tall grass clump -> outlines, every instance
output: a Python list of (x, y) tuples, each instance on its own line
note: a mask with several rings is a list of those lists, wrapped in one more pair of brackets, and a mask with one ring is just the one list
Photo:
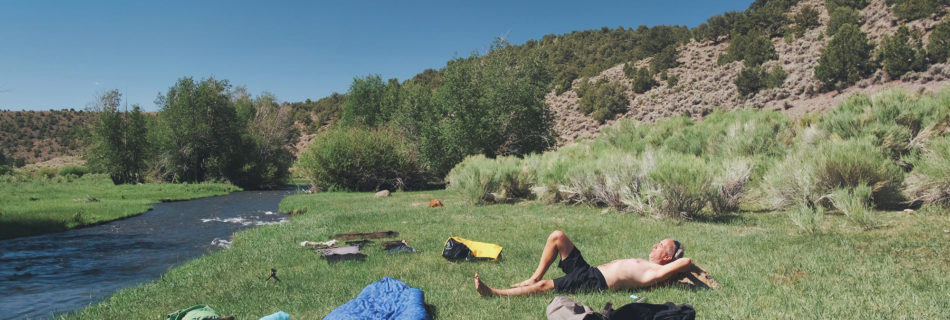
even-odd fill
[(764, 178), (764, 188), (771, 199), (773, 208), (780, 209), (802, 201), (812, 204), (817, 203), (820, 198), (830, 195), (834, 190), (841, 189), (851, 190), (861, 185), (869, 185), (872, 189), (874, 205), (881, 208), (894, 208), (900, 206), (904, 199), (901, 190), (904, 175), (899, 166), (885, 155), (880, 148), (874, 145), (870, 139), (854, 139), (850, 140), (825, 142), (813, 147), (800, 147), (773, 167)]
[(418, 153), (404, 137), (393, 130), (385, 128), (372, 128), (350, 127), (348, 128), (335, 128), (318, 135), (308, 149), (299, 157), (298, 166), (313, 186), (320, 190), (373, 191), (383, 189), (393, 190), (418, 187), (426, 183), (418, 163)]
[(90, 171), (85, 167), (76, 165), (67, 165), (59, 170), (59, 175), (66, 177), (72, 177), (76, 178), (81, 177)]
[(789, 117), (783, 113), (772, 111), (758, 111), (746, 109), (729, 112), (713, 112), (701, 125), (718, 128), (720, 137), (710, 140), (709, 152), (715, 155), (724, 156), (739, 156), (756, 157), (761, 156), (772, 157), (784, 154), (785, 150), (789, 146), (792, 135)]
[(907, 193), (912, 201), (941, 206), (945, 207), (950, 206), (950, 137), (944, 136), (933, 140), (928, 149), (915, 164), (914, 170), (907, 179)]
[(691, 218), (698, 214), (706, 205), (712, 192), (712, 179), (705, 161), (698, 157), (690, 155), (672, 153), (659, 155), (654, 166), (648, 175), (658, 206), (657, 213), (661, 216)]
[(740, 203), (747, 190), (752, 168), (752, 161), (748, 158), (734, 158), (724, 162), (718, 174), (713, 177), (713, 192), (710, 197), (710, 202), (714, 213), (720, 214), (738, 211)]
[[(564, 199), (559, 189), (560, 184), (566, 180), (566, 176), (570, 168), (573, 167), (572, 159), (563, 155), (563, 152), (549, 152), (542, 154), (536, 154), (525, 157), (524, 161), (526, 168), (533, 168), (535, 172), (536, 184), (531, 190), (539, 199), (548, 203), (558, 203)], [(561, 149), (562, 151), (572, 147), (566, 147)]]
[(503, 200), (527, 199), (532, 195), (531, 189), (536, 183), (535, 172), (522, 165), (522, 160), (516, 157), (499, 157), (495, 159), (490, 159), (480, 155), (468, 157), (461, 163), (451, 170), (445, 179), (449, 182), (448, 189), (463, 195), (475, 204), (485, 204)]
[(874, 144), (882, 146), (890, 156), (896, 159), (909, 153), (919, 151), (922, 146), (921, 140), (925, 139), (936, 131), (942, 131), (941, 126), (946, 126), (949, 105), (950, 100), (942, 98), (948, 94), (946, 89), (935, 97), (911, 93), (904, 90), (896, 89), (883, 92), (873, 98), (860, 94), (852, 96), (836, 108), (824, 114), (818, 122), (818, 127), (834, 135), (847, 139), (866, 137), (873, 139)]
[(795, 224), (802, 232), (811, 234), (817, 232), (819, 229), (821, 220), (824, 216), (824, 207), (809, 205), (805, 202), (801, 202), (786, 212), (793, 224)]
[(631, 199), (639, 196), (643, 180), (643, 176), (636, 157), (620, 151), (616, 150), (599, 155), (584, 165), (574, 165), (567, 173), (563, 182), (558, 188), (565, 202), (611, 207), (620, 211), (632, 210), (639, 211), (636, 206), (631, 206)]
[(838, 189), (833, 192), (830, 197), (831, 201), (836, 209), (842, 212), (848, 219), (866, 230), (874, 229), (878, 224), (871, 209), (872, 197), (872, 188), (865, 184), (861, 184), (850, 189)]
[(614, 146), (618, 149), (636, 154), (641, 154), (646, 150), (647, 144), (645, 139), (651, 130), (651, 125), (642, 124), (637, 121), (628, 119), (620, 119), (614, 125), (603, 128), (596, 142), (605, 143)]

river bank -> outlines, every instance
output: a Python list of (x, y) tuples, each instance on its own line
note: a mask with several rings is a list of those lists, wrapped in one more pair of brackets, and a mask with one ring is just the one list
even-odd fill
[(51, 178), (38, 177), (29, 179), (5, 181), (0, 184), (0, 239), (6, 239), (68, 230), (81, 227), (95, 225), (140, 214), (149, 210), (154, 204), (165, 201), (185, 200), (224, 194), (241, 190), (236, 186), (220, 183), (180, 184), (163, 183), (159, 184), (144, 184), (114, 185), (107, 176), (100, 174), (88, 174), (81, 177), (68, 177), (58, 176)]
[[(191, 200), (156, 204), (154, 209), (139, 215), (94, 226), (60, 232), (0, 241), (0, 288), (0, 320), (13, 319), (48, 319), (64, 312), (72, 312), (105, 299), (120, 289), (161, 278), (171, 267), (227, 247), (234, 232), (260, 225), (283, 223), (289, 216), (278, 212), (278, 203), (285, 195), (294, 194), (294, 190), (275, 191), (247, 191)], [(151, 315), (144, 318), (164, 318), (164, 315)]]
[[(73, 319), (160, 318), (170, 312), (195, 304), (207, 304), (223, 315), (232, 315), (239, 319), (256, 319), (281, 309), (296, 319), (319, 319), (358, 294), (367, 285), (388, 275), (424, 291), (428, 311), (437, 319), (543, 319), (545, 307), (555, 294), (502, 298), (481, 298), (475, 291), (473, 277), (476, 271), (488, 285), (502, 287), (525, 280), (536, 267), (545, 239), (552, 230), (561, 229), (582, 249), (586, 260), (594, 265), (621, 258), (646, 257), (654, 243), (666, 237), (676, 238), (686, 247), (686, 256), (712, 273), (723, 286), (716, 290), (692, 289), (675, 286), (648, 290), (612, 291), (574, 294), (570, 297), (586, 305), (598, 307), (612, 300), (616, 306), (631, 302), (630, 293), (647, 297), (651, 303), (675, 302), (692, 304), (701, 319), (822, 318), (837, 319), (894, 318), (947, 319), (950, 305), (944, 288), (950, 287), (950, 264), (937, 262), (933, 258), (949, 256), (950, 223), (944, 210), (878, 213), (884, 227), (866, 231), (848, 224), (846, 216), (827, 214), (816, 234), (800, 234), (784, 212), (746, 212), (714, 222), (660, 219), (582, 206), (550, 206), (538, 201), (473, 207), (448, 191), (396, 192), (389, 198), (374, 199), (372, 193), (324, 193), (288, 196), (281, 203), (281, 211), (307, 209), (284, 224), (263, 226), (234, 234), (232, 248), (204, 256), (167, 271), (160, 280), (121, 290), (110, 298), (64, 318)], [(388, 254), (378, 242), (362, 249), (367, 259), (330, 263), (316, 253), (299, 245), (301, 241), (324, 241), (335, 233), (386, 231), (400, 232), (398, 237), (378, 240), (405, 240), (419, 252)], [(449, 263), (439, 253), (450, 235), (504, 246), (500, 261)], [(265, 281), (272, 267), (276, 269), (281, 282)], [(444, 208), (428, 208), (431, 199), (442, 199)], [(561, 271), (552, 267), (545, 279), (561, 277)]]

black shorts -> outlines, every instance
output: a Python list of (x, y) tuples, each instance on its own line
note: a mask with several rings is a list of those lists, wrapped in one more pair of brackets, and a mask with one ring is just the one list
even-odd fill
[(575, 247), (568, 257), (559, 262), (558, 267), (567, 275), (553, 280), (554, 284), (554, 288), (556, 292), (572, 293), (579, 290), (590, 291), (600, 291), (608, 289), (606, 281), (602, 273), (595, 267), (591, 267), (583, 258), (580, 251)]

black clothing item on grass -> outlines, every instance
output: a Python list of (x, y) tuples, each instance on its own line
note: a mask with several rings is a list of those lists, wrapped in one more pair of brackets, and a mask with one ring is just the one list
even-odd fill
[(671, 302), (667, 302), (664, 304), (630, 303), (610, 312), (607, 318), (612, 320), (635, 319), (672, 320), (694, 320), (696, 316), (696, 311), (691, 305), (685, 304), (677, 305)]
[(595, 267), (591, 267), (583, 258), (579, 249), (575, 247), (566, 259), (560, 260), (558, 267), (567, 275), (553, 280), (555, 292), (561, 292), (572, 293), (579, 290), (592, 291), (602, 291), (609, 288), (604, 277), (600, 270)]

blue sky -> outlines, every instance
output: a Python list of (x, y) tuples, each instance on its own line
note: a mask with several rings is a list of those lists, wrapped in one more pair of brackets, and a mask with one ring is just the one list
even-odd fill
[(477, 50), (483, 53), (495, 37), (505, 37), (515, 45), (550, 34), (608, 27), (669, 24), (697, 26), (710, 16), (732, 10), (744, 10), (752, 0), (702, 1), (371, 1), (346, 0), (326, 1), (31, 1), (0, 0), (0, 110), (39, 110), (86, 107), (100, 94), (111, 89), (120, 89), (129, 105), (138, 104), (147, 110), (156, 110), (155, 97), (183, 77), (228, 79), (233, 85), (243, 85), (254, 95), (266, 90), (282, 101), (315, 100), (335, 92), (345, 93), (354, 77), (372, 74), (404, 80), (428, 68), (438, 69), (455, 56), (467, 56)]

